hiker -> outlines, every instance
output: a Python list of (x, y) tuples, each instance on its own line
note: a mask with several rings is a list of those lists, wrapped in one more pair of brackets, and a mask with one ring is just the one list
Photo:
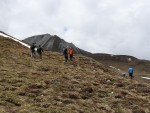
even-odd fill
[(70, 47), (68, 52), (70, 59), (71, 62), (73, 58), (73, 51), (72, 47)]
[(133, 68), (131, 66), (128, 70), (129, 76), (132, 80), (133, 77)]
[(65, 58), (65, 62), (69, 61), (68, 60), (68, 45), (63, 51), (64, 56)]
[(30, 46), (31, 53), (31, 57), (34, 58), (35, 56), (35, 43), (32, 43), (31, 48)]
[(37, 47), (37, 52), (39, 56), (40, 59), (42, 59), (42, 55), (43, 49), (40, 44), (38, 48)]

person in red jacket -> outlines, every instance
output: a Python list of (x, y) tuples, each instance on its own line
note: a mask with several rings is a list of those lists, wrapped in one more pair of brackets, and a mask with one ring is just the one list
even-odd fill
[(73, 60), (73, 50), (70, 46), (68, 53), (71, 61)]

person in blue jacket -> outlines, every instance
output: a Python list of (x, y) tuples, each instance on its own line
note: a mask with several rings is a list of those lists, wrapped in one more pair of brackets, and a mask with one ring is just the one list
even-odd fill
[(132, 80), (133, 77), (133, 68), (131, 66), (128, 70), (129, 76)]

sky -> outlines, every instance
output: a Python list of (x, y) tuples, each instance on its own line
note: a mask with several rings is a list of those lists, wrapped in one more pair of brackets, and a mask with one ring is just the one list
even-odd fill
[(0, 0), (0, 30), (5, 32), (21, 40), (34, 35), (46, 34), (57, 35), (68, 42), (72, 42), (78, 47), (87, 51), (94, 53), (105, 53), (117, 55), (130, 55), (141, 59), (145, 59), (150, 60), (150, 0)]

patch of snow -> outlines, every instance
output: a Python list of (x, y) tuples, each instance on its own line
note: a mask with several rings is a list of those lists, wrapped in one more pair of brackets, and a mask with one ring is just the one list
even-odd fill
[(117, 67), (110, 66), (109, 67), (117, 70), (120, 71), (120, 69), (115, 68)]
[(4, 37), (8, 37), (8, 36), (2, 33), (0, 33), (0, 35)]
[(18, 42), (24, 46), (28, 48), (29, 48), (31, 47), (27, 44), (17, 39), (7, 35), (2, 33), (0, 33), (0, 35), (4, 37), (9, 38), (17, 42)]
[(129, 63), (132, 59), (130, 58), (128, 58)]
[(113, 66), (109, 66), (109, 67), (114, 68)]
[(150, 78), (148, 77), (140, 77), (142, 78), (150, 80)]

